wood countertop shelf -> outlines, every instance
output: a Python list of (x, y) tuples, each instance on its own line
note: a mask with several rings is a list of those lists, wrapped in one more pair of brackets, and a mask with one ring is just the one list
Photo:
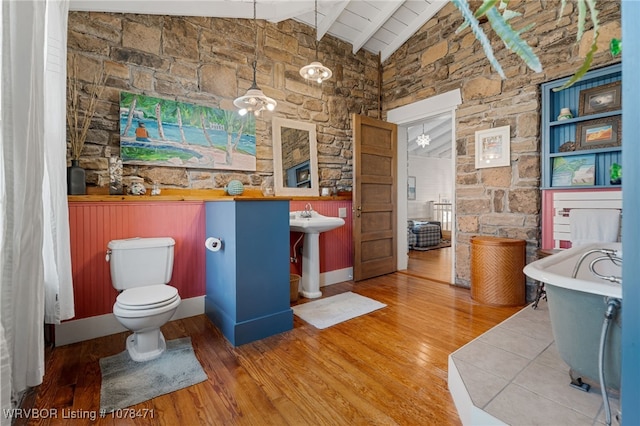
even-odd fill
[(308, 201), (338, 201), (351, 200), (351, 195), (327, 196), (306, 196), (302, 197), (296, 196), (264, 196), (259, 189), (246, 189), (242, 195), (236, 196), (227, 195), (223, 189), (183, 189), (161, 188), (161, 195), (150, 195), (150, 190), (144, 195), (110, 195), (107, 188), (87, 187), (87, 195), (68, 195), (69, 202), (155, 202), (180, 201), (262, 201), (287, 200)]

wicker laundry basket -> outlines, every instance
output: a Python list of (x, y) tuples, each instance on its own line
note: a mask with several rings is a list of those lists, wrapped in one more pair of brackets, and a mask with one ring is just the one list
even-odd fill
[(298, 300), (299, 296), (299, 285), (301, 278), (301, 276), (296, 274), (290, 274), (290, 302), (294, 302)]
[(526, 292), (525, 277), (523, 271), (525, 264), (525, 253), (526, 241), (522, 240), (485, 236), (477, 236), (471, 238), (471, 295), (473, 299), (481, 303), (499, 306), (518, 306), (526, 304)]

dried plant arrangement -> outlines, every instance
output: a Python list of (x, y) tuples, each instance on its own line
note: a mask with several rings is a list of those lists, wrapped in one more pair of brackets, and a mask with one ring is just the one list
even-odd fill
[(67, 109), (66, 113), (68, 130), (68, 137), (71, 148), (71, 160), (79, 160), (86, 140), (88, 131), (96, 110), (97, 102), (100, 98), (106, 86), (107, 75), (102, 70), (94, 75), (91, 83), (85, 86), (86, 94), (89, 99), (85, 102), (81, 102), (81, 83), (78, 78), (78, 67), (75, 55), (67, 71)]

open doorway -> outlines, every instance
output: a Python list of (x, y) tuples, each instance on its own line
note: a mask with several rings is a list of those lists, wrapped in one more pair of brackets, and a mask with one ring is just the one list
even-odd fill
[[(406, 182), (408, 191), (398, 191), (397, 198), (397, 223), (398, 261), (397, 270), (402, 271), (407, 271), (409, 259), (408, 241), (409, 197), (409, 142), (410, 138), (409, 128), (419, 126), (420, 134), (422, 134), (422, 123), (442, 114), (449, 114), (450, 130), (449, 148), (450, 152), (449, 168), (452, 178), (451, 190), (441, 192), (442, 196), (438, 195), (437, 201), (450, 201), (450, 209), (449, 218), (451, 233), (451, 244), (448, 259), (438, 261), (445, 263), (445, 269), (450, 270), (449, 274), (438, 274), (446, 278), (450, 278), (446, 282), (454, 283), (455, 247), (455, 186), (454, 182), (455, 170), (455, 111), (462, 101), (461, 90), (457, 89), (387, 111), (387, 120), (398, 125), (398, 141), (397, 145), (398, 153), (397, 172), (399, 188)], [(417, 175), (416, 177), (415, 195), (418, 196)], [(427, 214), (426, 206), (423, 214)], [(449, 195), (451, 200), (446, 200)], [(450, 263), (448, 269), (446, 263)], [(435, 137), (430, 135), (431, 140)]]
[(407, 212), (408, 258), (407, 272), (414, 275), (448, 283), (452, 283), (451, 258), (451, 239), (453, 219), (452, 208), (452, 194), (454, 190), (454, 175), (452, 165), (453, 139), (453, 111), (446, 111), (407, 125)]

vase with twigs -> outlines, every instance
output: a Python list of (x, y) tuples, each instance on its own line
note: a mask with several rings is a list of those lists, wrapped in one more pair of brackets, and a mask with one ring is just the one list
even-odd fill
[(78, 65), (74, 56), (67, 71), (67, 108), (66, 112), (68, 136), (70, 147), (71, 165), (67, 170), (68, 195), (81, 195), (86, 193), (85, 170), (78, 165), (86, 141), (89, 128), (95, 114), (98, 101), (101, 97), (106, 84), (106, 75), (102, 70), (94, 74), (91, 84), (85, 85), (85, 95), (81, 97), (81, 83), (78, 77)]

